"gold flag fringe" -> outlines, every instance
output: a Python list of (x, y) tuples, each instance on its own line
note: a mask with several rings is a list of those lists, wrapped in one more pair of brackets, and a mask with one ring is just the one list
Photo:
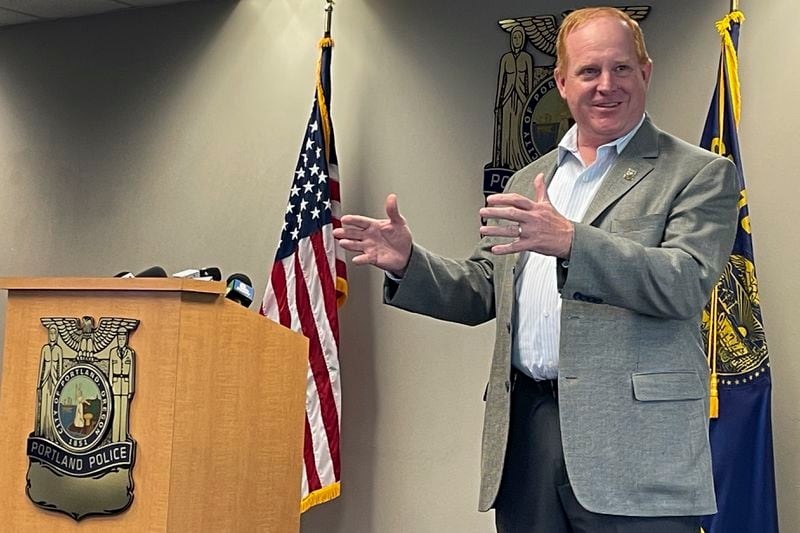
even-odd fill
[[(720, 63), (718, 105), (718, 121), (719, 127), (718, 138), (722, 144), (724, 137), (724, 112), (726, 103), (725, 80), (722, 66), (728, 74), (728, 90), (730, 94), (730, 103), (734, 116), (735, 128), (738, 129), (741, 111), (741, 93), (738, 72), (738, 62), (737, 53), (730, 35), (730, 28), (733, 23), (741, 24), (745, 19), (744, 14), (738, 9), (728, 14), (716, 23), (716, 28), (722, 38), (722, 56), (720, 61), (725, 61), (724, 65)], [(708, 342), (708, 361), (710, 372), (709, 393), (709, 418), (714, 419), (719, 417), (719, 399), (717, 365), (717, 334), (719, 318), (718, 313), (718, 284), (712, 292), (709, 313)], [(719, 154), (724, 155), (725, 150), (721, 145)]]
[(738, 60), (735, 48), (729, 32), (732, 23), (736, 23), (741, 24), (745, 19), (744, 14), (740, 11), (734, 11), (724, 17), (716, 23), (716, 28), (722, 38), (722, 44), (727, 70), (729, 77), (729, 86), (731, 97), (731, 104), (733, 109), (735, 122), (737, 129), (739, 124), (741, 111), (741, 96), (739, 79), (738, 74)]
[[(317, 97), (322, 123), (323, 134), (325, 142), (325, 147), (326, 161), (329, 161), (330, 153), (330, 122), (329, 113), (322, 85), (321, 72), (321, 57), (317, 64)], [(328, 37), (323, 37), (318, 44), (318, 48), (332, 48), (334, 44), (332, 39)]]
[(309, 494), (301, 501), (300, 508), (300, 512), (302, 513), (315, 506), (329, 501), (334, 499), (340, 495), (340, 483), (339, 481), (322, 488)]
[(719, 418), (719, 402), (718, 387), (717, 364), (716, 350), (717, 346), (718, 309), (718, 286), (715, 286), (712, 293), (709, 312), (708, 347), (708, 361), (710, 369), (710, 385), (709, 418), (714, 419)]

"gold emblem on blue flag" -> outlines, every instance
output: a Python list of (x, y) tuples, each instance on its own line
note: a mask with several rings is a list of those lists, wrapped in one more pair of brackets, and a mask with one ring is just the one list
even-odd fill
[[(753, 262), (740, 255), (732, 255), (717, 286), (716, 341), (716, 372), (726, 384), (736, 384), (754, 378), (767, 362), (768, 352), (764, 330), (761, 318), (757, 283)], [(710, 316), (707, 309), (704, 315), (705, 332), (707, 336)]]
[(731, 160), (737, 167), (740, 184), (739, 221), (735, 243), (728, 263), (707, 307), (703, 312), (702, 328), (708, 348), (709, 363), (712, 373), (712, 418), (718, 415), (715, 392), (718, 384), (734, 386), (751, 381), (768, 370), (768, 350), (762, 320), (750, 229), (748, 205), (739, 148), (738, 128), (741, 111), (741, 101), (736, 44), (734, 38), (738, 40), (738, 27), (745, 18), (740, 11), (734, 11), (717, 23), (717, 29), (722, 37), (722, 47), (717, 82), (700, 145)]
[(723, 41), (716, 85), (700, 145), (728, 159), (736, 165), (740, 191), (737, 234), (729, 260), (704, 312), (701, 326), (706, 342), (711, 378), (710, 442), (718, 513), (702, 518), (702, 525), (706, 533), (726, 533), (734, 531), (757, 531), (761, 533), (777, 533), (778, 529), (771, 423), (771, 382), (768, 351), (761, 313), (744, 176), (739, 146), (738, 129), (741, 108), (737, 56), (739, 29), (744, 17), (740, 11), (733, 11), (717, 23), (717, 29)]

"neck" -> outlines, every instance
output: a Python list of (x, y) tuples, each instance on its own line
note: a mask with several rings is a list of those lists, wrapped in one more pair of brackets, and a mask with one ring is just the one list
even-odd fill
[(597, 152), (599, 145), (595, 144), (582, 144), (581, 142), (580, 135), (578, 135), (577, 143), (579, 152), (582, 160), (586, 166), (590, 165), (595, 161)]

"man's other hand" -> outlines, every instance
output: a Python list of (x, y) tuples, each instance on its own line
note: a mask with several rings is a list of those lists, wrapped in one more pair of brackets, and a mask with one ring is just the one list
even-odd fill
[(385, 201), (386, 219), (375, 219), (358, 215), (344, 215), (341, 220), (343, 227), (334, 229), (333, 235), (338, 240), (344, 249), (360, 253), (351, 260), (355, 265), (371, 264), (398, 277), (402, 277), (405, 273), (411, 255), (412, 245), (412, 236), (405, 219), (399, 211), (396, 195), (390, 194)]

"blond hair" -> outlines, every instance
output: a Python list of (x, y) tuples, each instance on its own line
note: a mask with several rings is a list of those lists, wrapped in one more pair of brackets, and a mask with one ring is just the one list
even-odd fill
[(640, 65), (652, 62), (645, 48), (644, 37), (639, 24), (626, 13), (616, 8), (610, 7), (595, 7), (575, 10), (567, 15), (560, 26), (557, 38), (557, 51), (556, 70), (562, 70), (567, 66), (566, 37), (589, 21), (602, 17), (610, 17), (619, 19), (630, 29), (633, 40), (637, 58)]

